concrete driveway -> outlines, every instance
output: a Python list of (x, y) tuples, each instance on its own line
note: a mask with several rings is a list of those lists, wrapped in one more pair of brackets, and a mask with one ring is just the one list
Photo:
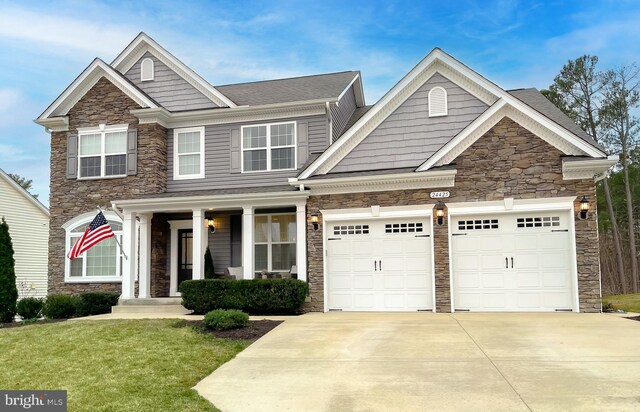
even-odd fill
[(431, 314), (423, 313), (405, 314), (330, 313), (306, 315), (288, 320), (195, 386), (197, 391), (223, 411), (511, 411), (529, 411), (640, 410), (640, 322), (601, 314)]

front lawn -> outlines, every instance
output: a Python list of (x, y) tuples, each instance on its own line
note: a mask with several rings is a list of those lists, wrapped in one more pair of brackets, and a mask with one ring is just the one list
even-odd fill
[(614, 309), (621, 309), (628, 312), (640, 312), (640, 293), (638, 294), (615, 295), (609, 296), (603, 296), (603, 304), (610, 303)]
[(85, 321), (35, 325), (0, 330), (0, 389), (66, 389), (68, 393), (69, 411), (213, 411), (217, 409), (191, 389), (199, 381), (245, 348), (250, 341), (224, 340), (196, 332), (193, 328), (180, 326), (176, 320), (114, 320), (110, 321)]

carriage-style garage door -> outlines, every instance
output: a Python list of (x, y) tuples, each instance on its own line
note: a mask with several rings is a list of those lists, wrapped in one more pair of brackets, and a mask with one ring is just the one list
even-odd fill
[(433, 310), (432, 246), (429, 219), (410, 218), (401, 220), (393, 219), (384, 219), (365, 221), (332, 222), (327, 224), (327, 237), (328, 301), (330, 310), (361, 311), (402, 311)]
[(456, 310), (487, 311), (549, 311), (574, 309), (573, 298), (571, 235), (568, 212), (546, 212), (452, 217), (451, 237), (453, 297), (453, 305)]

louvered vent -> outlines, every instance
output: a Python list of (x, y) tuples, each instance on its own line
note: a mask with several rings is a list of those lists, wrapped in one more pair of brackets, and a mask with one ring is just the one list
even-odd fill
[(154, 80), (154, 64), (153, 60), (149, 58), (145, 58), (141, 63), (141, 81), (149, 81)]
[(447, 94), (445, 89), (441, 87), (435, 87), (430, 90), (428, 98), (429, 110), (429, 117), (438, 116), (447, 116)]

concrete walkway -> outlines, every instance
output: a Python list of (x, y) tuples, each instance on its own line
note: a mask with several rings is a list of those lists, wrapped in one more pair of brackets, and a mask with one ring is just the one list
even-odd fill
[(429, 314), (425, 313), (399, 314), (329, 313), (307, 315), (289, 319), (199, 383), (195, 389), (224, 412), (243, 411), (532, 411), (640, 410), (640, 322), (599, 314)]

